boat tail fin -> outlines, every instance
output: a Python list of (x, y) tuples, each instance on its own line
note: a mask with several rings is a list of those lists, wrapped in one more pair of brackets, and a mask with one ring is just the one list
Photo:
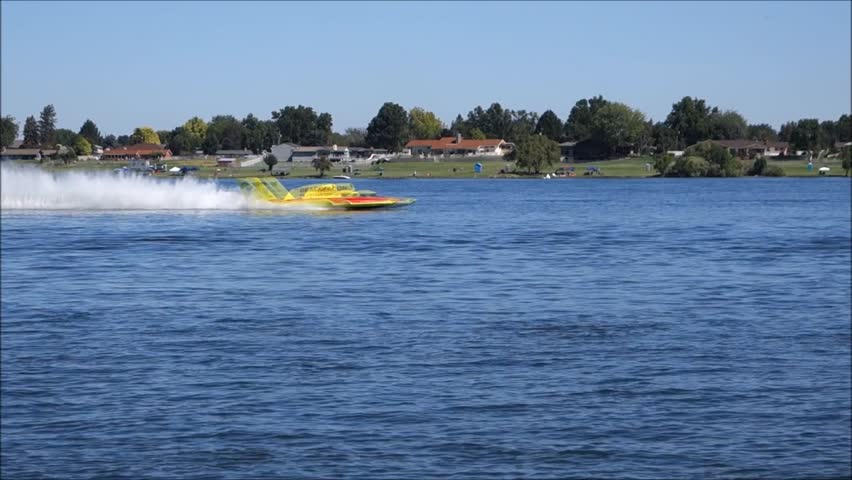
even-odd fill
[(252, 195), (255, 198), (268, 201), (273, 201), (277, 199), (277, 197), (269, 191), (259, 179), (255, 177), (251, 177), (249, 178), (237, 179), (239, 186), (242, 191)]
[(277, 179), (270, 177), (264, 177), (259, 179), (265, 187), (279, 200), (284, 200), (288, 193), (287, 189), (283, 187), (281, 183)]

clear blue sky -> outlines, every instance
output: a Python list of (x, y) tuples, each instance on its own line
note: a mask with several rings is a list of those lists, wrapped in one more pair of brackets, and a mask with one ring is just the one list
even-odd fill
[(51, 102), (57, 109), (60, 127), (77, 130), (87, 117), (95, 121), (102, 133), (128, 134), (138, 125), (170, 130), (195, 114), (207, 119), (216, 114), (270, 118), (271, 110), (301, 103), (333, 114), (335, 131), (366, 125), (386, 100), (433, 110), (446, 124), (480, 104), (485, 107), (496, 101), (507, 108), (537, 111), (553, 110), (564, 120), (576, 100), (598, 94), (636, 107), (655, 120), (664, 119), (674, 102), (687, 95), (704, 98), (712, 105), (739, 111), (750, 123), (769, 123), (777, 128), (782, 122), (804, 118), (834, 119), (850, 111), (850, 2), (678, 3), (674, 2), (526, 3), (349, 2), (301, 3), (150, 2), (39, 3), (2, 1), (1, 113), (13, 115), (20, 122)]

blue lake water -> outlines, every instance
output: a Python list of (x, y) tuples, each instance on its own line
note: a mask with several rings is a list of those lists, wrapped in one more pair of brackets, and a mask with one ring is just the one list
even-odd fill
[(348, 213), (199, 210), (4, 210), (2, 218), (2, 478), (622, 478), (847, 478), (850, 473), (850, 182), (846, 179), (741, 179), (550, 180), (451, 180), (355, 181), (356, 186), (384, 194), (417, 197), (416, 205), (398, 210)]

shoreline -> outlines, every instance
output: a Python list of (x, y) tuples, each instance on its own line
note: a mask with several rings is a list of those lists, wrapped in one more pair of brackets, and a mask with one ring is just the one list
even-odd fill
[[(709, 177), (661, 177), (653, 169), (649, 171), (645, 165), (653, 163), (649, 157), (635, 157), (592, 162), (558, 163), (543, 169), (541, 174), (507, 174), (499, 172), (511, 167), (512, 162), (476, 159), (439, 162), (431, 161), (393, 161), (375, 165), (337, 164), (322, 177), (308, 164), (285, 164), (287, 175), (270, 175), (268, 168), (244, 167), (216, 167), (216, 160), (207, 158), (165, 159), (161, 161), (170, 168), (176, 166), (185, 166), (198, 168), (190, 176), (201, 179), (230, 179), (272, 176), (281, 180), (321, 180), (334, 181), (333, 176), (345, 175), (350, 178), (339, 180), (353, 182), (363, 179), (400, 180), (407, 179), (543, 179), (549, 173), (552, 180), (669, 178), (713, 178)], [(807, 162), (800, 160), (769, 160), (768, 164), (781, 167), (786, 175), (782, 177), (756, 177), (761, 178), (830, 178), (846, 176), (839, 159), (814, 161), (812, 171), (807, 171)], [(129, 166), (130, 161), (112, 161), (86, 160), (67, 165), (57, 163), (26, 161), (12, 161), (20, 165), (31, 165), (51, 172), (74, 171), (91, 171), (112, 172)], [(574, 168), (577, 174), (573, 176), (553, 176), (558, 168)], [(167, 172), (159, 172), (150, 176), (156, 178), (180, 178)], [(828, 175), (820, 175), (817, 170), (821, 167), (830, 167)], [(601, 174), (583, 175), (592, 168), (596, 168)], [(477, 173), (473, 170), (475, 162), (481, 164), (481, 171)], [(743, 175), (739, 177), (721, 177), (726, 178), (742, 178), (754, 176)]]

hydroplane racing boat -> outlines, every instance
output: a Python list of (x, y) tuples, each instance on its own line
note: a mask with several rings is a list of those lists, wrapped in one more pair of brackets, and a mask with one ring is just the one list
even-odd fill
[(351, 183), (334, 183), (307, 185), (290, 190), (285, 189), (278, 180), (270, 177), (251, 177), (237, 180), (241, 190), (260, 200), (276, 204), (304, 204), (339, 209), (368, 209), (398, 207), (412, 204), (416, 200), (409, 198), (385, 197), (377, 196), (375, 192), (367, 190), (356, 190)]

